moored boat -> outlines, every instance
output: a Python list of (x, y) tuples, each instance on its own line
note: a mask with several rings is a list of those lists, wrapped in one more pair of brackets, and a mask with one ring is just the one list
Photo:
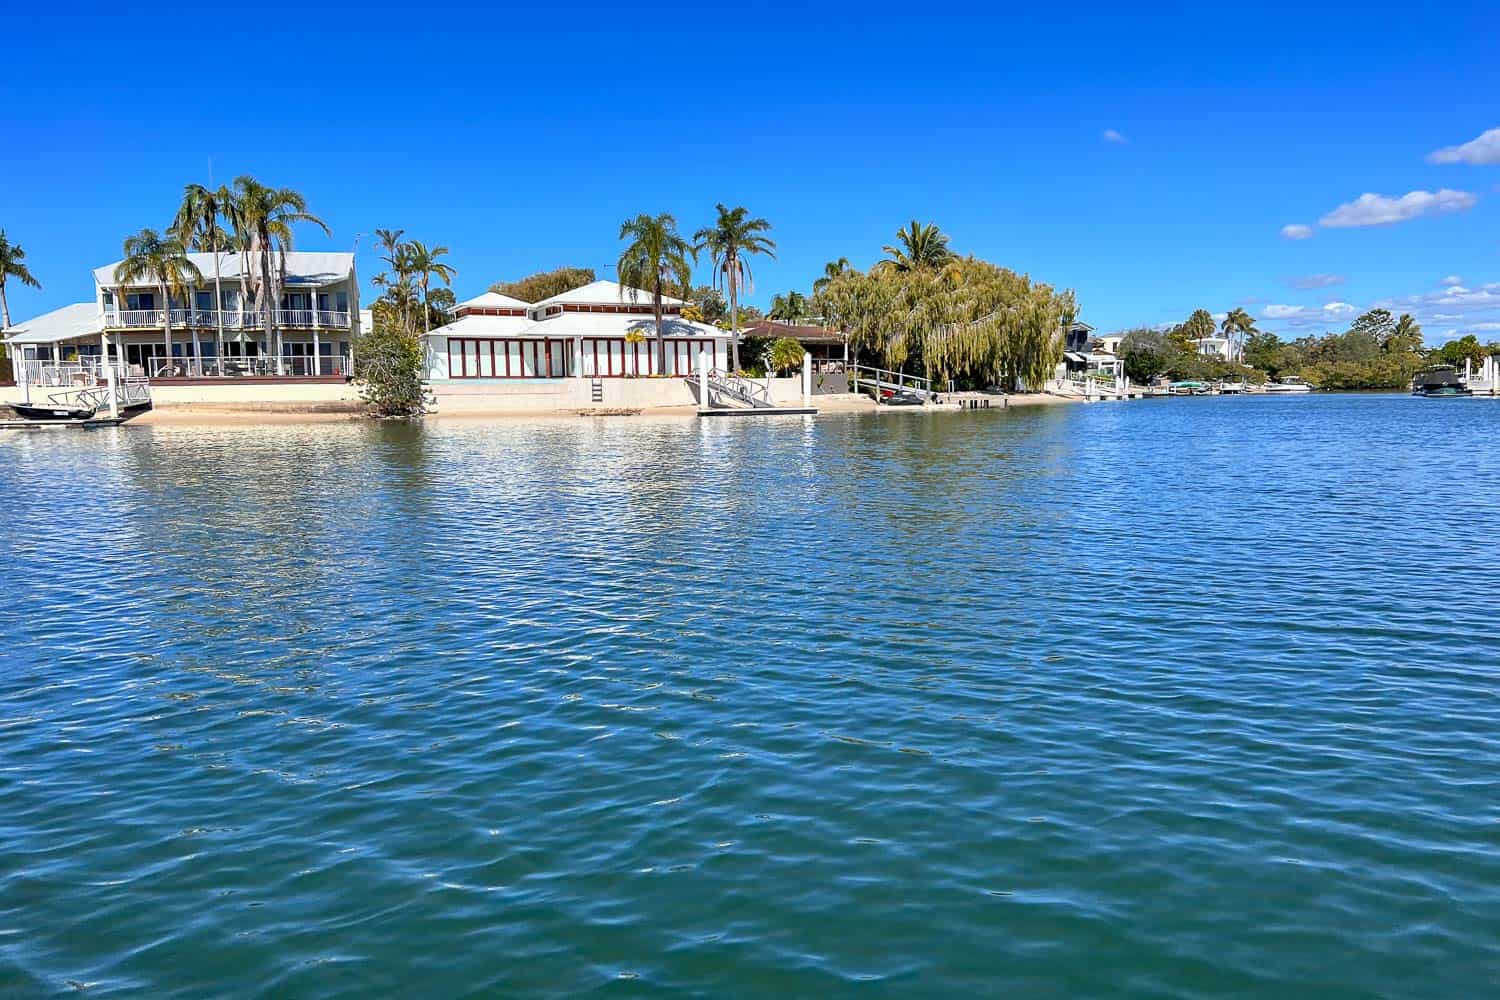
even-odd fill
[(1311, 392), (1313, 387), (1302, 379), (1296, 376), (1284, 376), (1280, 380), (1266, 384), (1264, 391), (1268, 393), (1278, 393), (1282, 394)]
[(9, 408), (18, 416), (26, 420), (47, 421), (88, 420), (95, 415), (96, 409), (91, 407), (50, 404), (44, 405), (9, 403)]
[(1411, 391), (1413, 395), (1425, 398), (1449, 398), (1473, 395), (1472, 391), (1453, 365), (1439, 365), (1418, 372), (1413, 378)]

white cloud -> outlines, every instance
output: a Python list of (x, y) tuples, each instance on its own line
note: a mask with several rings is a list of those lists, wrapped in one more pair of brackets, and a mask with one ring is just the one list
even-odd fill
[(1433, 151), (1426, 158), (1429, 163), (1444, 164), (1461, 163), (1475, 165), (1500, 164), (1500, 128), (1494, 128), (1486, 131), (1474, 139), (1460, 145), (1446, 147)]
[(1307, 290), (1331, 287), (1344, 283), (1346, 279), (1343, 275), (1327, 273), (1321, 273), (1303, 276), (1288, 279), (1288, 283), (1294, 288), (1302, 290)]
[(1398, 198), (1366, 193), (1354, 200), (1339, 206), (1319, 220), (1320, 225), (1327, 228), (1351, 228), (1391, 224), (1429, 215), (1447, 213), (1470, 209), (1478, 200), (1473, 193), (1446, 189), (1434, 192), (1420, 190), (1412, 191)]
[(1272, 304), (1265, 307), (1262, 313), (1263, 317), (1269, 319), (1290, 319), (1301, 315), (1306, 312), (1306, 307), (1294, 305)]
[(1324, 312), (1333, 315), (1344, 315), (1358, 312), (1357, 307), (1349, 303), (1341, 301), (1334, 301), (1324, 305), (1322, 308)]
[(1463, 284), (1463, 279), (1457, 275), (1451, 275), (1442, 279), (1440, 284), (1448, 287), (1459, 286)]
[(1292, 240), (1304, 240), (1310, 238), (1314, 235), (1314, 231), (1311, 226), (1303, 224), (1290, 224), (1282, 227), (1279, 234), (1284, 238)]
[(1122, 133), (1112, 128), (1102, 131), (1102, 140), (1111, 143), (1124, 144), (1129, 141)]

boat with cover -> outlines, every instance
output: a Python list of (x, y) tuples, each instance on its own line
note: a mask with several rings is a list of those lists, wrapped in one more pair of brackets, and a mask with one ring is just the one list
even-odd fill
[(1453, 398), (1473, 395), (1472, 391), (1453, 365), (1439, 365), (1418, 372), (1413, 378), (1411, 391), (1413, 395), (1425, 398)]
[(1285, 394), (1296, 393), (1307, 393), (1312, 391), (1312, 386), (1299, 377), (1295, 376), (1285, 376), (1275, 382), (1268, 383), (1265, 387), (1265, 392)]

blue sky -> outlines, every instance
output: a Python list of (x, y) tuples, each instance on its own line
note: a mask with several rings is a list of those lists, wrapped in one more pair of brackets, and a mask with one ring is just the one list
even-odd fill
[[(1193, 309), (1246, 305), (1267, 327), (1293, 333), (1344, 326), (1350, 310), (1383, 303), (1417, 311), (1432, 341), (1464, 329), (1500, 340), (1500, 135), (1434, 163), (1428, 156), (1500, 127), (1500, 15), (1482, 6), (1254, 5), (1232, 9), (1075, 4), (1049, 6), (766, 6), (431, 8), (296, 6), (247, 18), (231, 9), (190, 18), (111, 5), (48, 5), (7, 21), (0, 95), (0, 227), (24, 247), (44, 290), (9, 288), (14, 319), (91, 297), (90, 268), (114, 260), (127, 233), (168, 222), (184, 183), (243, 174), (302, 191), (335, 234), (302, 233), (303, 249), (349, 249), (356, 234), (387, 226), (450, 248), (461, 299), (498, 280), (564, 264), (591, 265), (608, 277), (620, 221), (638, 212), (672, 211), (687, 232), (709, 222), (715, 201), (743, 204), (773, 222), (779, 258), (757, 266), (754, 301), (811, 284), (825, 261), (844, 255), (866, 267), (908, 219), (938, 222), (956, 247), (1078, 292), (1083, 318), (1103, 330), (1180, 320)], [(367, 235), (359, 253), (363, 278), (379, 268)], [(1289, 225), (1310, 226), (1310, 239), (1282, 236)]]

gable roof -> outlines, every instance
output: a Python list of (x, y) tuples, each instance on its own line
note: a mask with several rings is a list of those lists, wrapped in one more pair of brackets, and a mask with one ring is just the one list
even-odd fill
[[(354, 255), (350, 253), (293, 251), (286, 254), (287, 285), (323, 284), (347, 278), (353, 273)], [(220, 280), (238, 280), (241, 272), (242, 256), (237, 252), (218, 253)], [(194, 252), (186, 255), (207, 281), (213, 279), (215, 254)], [(120, 260), (93, 270), (93, 278), (98, 285), (106, 287), (119, 286), (114, 276)], [(133, 282), (129, 287), (148, 287), (156, 283), (154, 279), (148, 278)], [(253, 263), (250, 274), (254, 274)]]
[(4, 329), (6, 343), (17, 344), (47, 344), (100, 333), (100, 321), (98, 305), (94, 302), (85, 302), (65, 306), (53, 311)]
[[(607, 280), (597, 280), (578, 288), (552, 296), (534, 304), (533, 308), (549, 305), (562, 304), (595, 305), (639, 305), (650, 307), (652, 303), (652, 296), (650, 292)], [(662, 300), (663, 305), (686, 305), (685, 300), (663, 295)]]
[(508, 308), (529, 308), (532, 304), (520, 299), (492, 291), (488, 291), (478, 296), (458, 303), (455, 308), (471, 307)]

